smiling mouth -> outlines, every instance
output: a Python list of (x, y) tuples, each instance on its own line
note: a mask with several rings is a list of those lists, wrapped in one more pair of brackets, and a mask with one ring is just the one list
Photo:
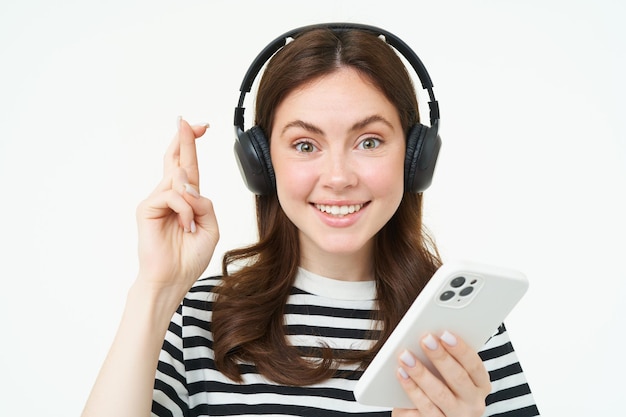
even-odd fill
[(329, 214), (333, 216), (342, 217), (359, 211), (363, 208), (365, 204), (343, 205), (331, 205), (315, 204), (315, 207), (320, 211)]

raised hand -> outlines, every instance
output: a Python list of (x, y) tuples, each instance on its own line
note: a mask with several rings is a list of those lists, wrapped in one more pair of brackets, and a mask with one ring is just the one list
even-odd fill
[(207, 126), (191, 126), (179, 117), (178, 130), (164, 157), (164, 173), (161, 181), (153, 192), (137, 207), (137, 218), (139, 237), (139, 274), (136, 284), (147, 286), (161, 294), (168, 294), (167, 300), (177, 305), (200, 275), (207, 268), (219, 238), (218, 226), (211, 201), (199, 195), (199, 173), (195, 140), (205, 133)]
[(444, 332), (439, 339), (429, 334), (421, 341), (422, 348), (440, 374), (440, 378), (431, 372), (409, 351), (404, 351), (400, 357), (400, 367), (398, 371), (398, 377), (403, 387), (415, 405), (415, 409), (410, 410), (402, 409), (394, 409), (392, 416), (397, 417), (479, 417), (483, 415), (485, 408), (485, 399), (491, 390), (491, 384), (489, 376), (480, 357), (460, 339), (448, 332)]
[(139, 232), (139, 257), (140, 265), (138, 277), (130, 289), (118, 331), (83, 411), (82, 417), (116, 416), (121, 417), (150, 416), (155, 372), (163, 339), (173, 314), (183, 298), (198, 277), (207, 267), (219, 238), (218, 228), (211, 201), (199, 195), (199, 173), (196, 154), (195, 140), (205, 133), (207, 126), (191, 126), (181, 119), (177, 133), (165, 156), (163, 179), (149, 197), (140, 204), (137, 210), (137, 217)]

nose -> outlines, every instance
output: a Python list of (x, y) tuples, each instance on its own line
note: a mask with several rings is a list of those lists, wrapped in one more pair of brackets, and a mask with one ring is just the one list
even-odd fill
[(341, 152), (333, 152), (326, 155), (326, 161), (321, 177), (324, 186), (336, 190), (341, 190), (346, 188), (355, 186), (358, 182), (358, 177), (356, 167), (354, 161), (350, 158), (349, 153)]

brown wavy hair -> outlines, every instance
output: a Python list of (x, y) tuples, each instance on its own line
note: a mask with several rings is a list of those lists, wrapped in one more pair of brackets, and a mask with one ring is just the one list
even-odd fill
[[(321, 382), (334, 374), (340, 361), (359, 364), (364, 368), (381, 347), (417, 295), (441, 263), (436, 247), (422, 223), (422, 194), (405, 193), (397, 211), (376, 236), (373, 254), (378, 308), (372, 318), (380, 322), (381, 333), (371, 349), (364, 351), (338, 352), (322, 346), (320, 360), (312, 361), (286, 340), (283, 318), (285, 305), (290, 294), (300, 259), (300, 250), (297, 229), (284, 213), (275, 195), (256, 196), (256, 206), (259, 241), (251, 246), (232, 250), (225, 254), (222, 262), (223, 284), (216, 289), (217, 297), (213, 307), (212, 328), (216, 366), (227, 376), (236, 381), (241, 381), (239, 362), (253, 362), (259, 373), (280, 384), (301, 386)], [(376, 36), (359, 30), (336, 32), (326, 29), (316, 29), (301, 34), (274, 55), (268, 64), (259, 85), (256, 101), (256, 124), (265, 132), (271, 132), (276, 108), (291, 91), (314, 79), (327, 75), (343, 67), (353, 68), (371, 80), (397, 108), (405, 134), (420, 119), (414, 85), (402, 61), (390, 46)]]

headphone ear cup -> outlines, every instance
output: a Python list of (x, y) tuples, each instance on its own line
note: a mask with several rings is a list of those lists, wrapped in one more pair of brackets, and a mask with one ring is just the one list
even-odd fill
[(234, 149), (236, 158), (241, 174), (248, 189), (258, 195), (263, 195), (272, 194), (275, 190), (275, 177), (270, 155), (269, 144), (263, 131), (258, 126), (255, 126), (244, 132), (238, 128)]
[(405, 192), (421, 193), (427, 189), (431, 184), (437, 159), (441, 145), (441, 140), (437, 133), (438, 129), (437, 123), (433, 127), (428, 127), (418, 123), (411, 128), (407, 137), (407, 141), (405, 163)]

